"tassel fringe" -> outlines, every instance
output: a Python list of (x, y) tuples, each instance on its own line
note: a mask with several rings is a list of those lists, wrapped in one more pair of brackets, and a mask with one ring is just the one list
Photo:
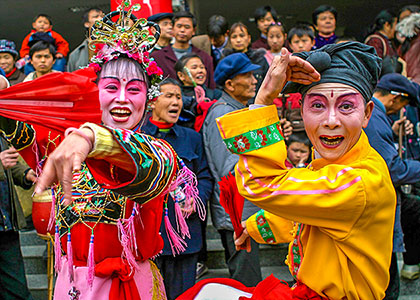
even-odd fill
[(61, 244), (59, 232), (59, 227), (57, 224), (55, 227), (55, 238), (54, 236), (55, 241), (54, 245), (55, 253), (55, 270), (56, 274), (61, 271)]
[(175, 209), (175, 213), (177, 226), (177, 231), (180, 232), (182, 238), (185, 239), (185, 237), (191, 238), (189, 231), (189, 229), (180, 207), (178, 200), (175, 200), (175, 204), (174, 205)]
[(172, 226), (169, 219), (168, 214), (168, 212), (167, 203), (165, 207), (165, 212), (164, 221), (165, 227), (170, 244), (173, 256), (177, 255), (185, 251), (187, 245), (185, 241), (178, 235)]
[(70, 282), (73, 282), (74, 278), (73, 258), (73, 252), (71, 240), (71, 230), (69, 227), (67, 235), (67, 259), (69, 274), (69, 278)]
[(95, 273), (94, 269), (95, 269), (94, 250), (94, 234), (92, 229), (89, 247), (88, 258), (88, 263), (87, 261), (88, 267), (87, 281), (89, 286), (92, 287)]

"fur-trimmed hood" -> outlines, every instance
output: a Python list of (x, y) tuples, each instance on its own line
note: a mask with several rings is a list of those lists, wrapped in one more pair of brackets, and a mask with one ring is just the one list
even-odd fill
[(420, 13), (414, 13), (409, 16), (405, 18), (397, 24), (396, 29), (397, 32), (402, 36), (407, 38), (411, 38), (417, 35), (420, 29)]

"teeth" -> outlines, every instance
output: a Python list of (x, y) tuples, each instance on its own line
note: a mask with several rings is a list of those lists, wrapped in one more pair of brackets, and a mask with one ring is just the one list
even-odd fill
[(321, 138), (325, 144), (330, 145), (336, 145), (340, 143), (343, 139), (342, 137), (335, 138), (321, 137)]
[(111, 113), (116, 114), (131, 114), (131, 111), (126, 109), (113, 109), (112, 111), (111, 109)]

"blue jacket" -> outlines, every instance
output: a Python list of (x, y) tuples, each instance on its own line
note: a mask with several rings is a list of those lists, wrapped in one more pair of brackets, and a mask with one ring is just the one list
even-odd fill
[(373, 97), (372, 99), (375, 105), (371, 118), (367, 127), (364, 129), (371, 145), (383, 158), (388, 166), (392, 181), (395, 186), (406, 184), (412, 184), (418, 182), (420, 178), (420, 162), (415, 160), (404, 160), (399, 157), (397, 149), (394, 144), (392, 127), (391, 126), (391, 120), (387, 115), (384, 105), (377, 99)]
[[(160, 132), (158, 127), (153, 124), (148, 120), (142, 129), (145, 133), (155, 137), (163, 139), (169, 143), (177, 153), (180, 158), (182, 159), (189, 169), (193, 171), (197, 177), (199, 194), (201, 200), (205, 206), (211, 195), (213, 186), (212, 178), (209, 169), (204, 151), (201, 135), (190, 128), (186, 128), (175, 124), (167, 133)], [(186, 238), (187, 246), (186, 250), (181, 254), (187, 254), (199, 252), (202, 246), (202, 237), (200, 220), (197, 213), (194, 213), (186, 220), (188, 225), (191, 239)], [(170, 244), (168, 239), (163, 220), (164, 214), (163, 214), (160, 232), (164, 242), (164, 246), (162, 255), (172, 255)], [(169, 218), (174, 229), (176, 229), (176, 223), (174, 205), (174, 201), (169, 199), (168, 204)]]

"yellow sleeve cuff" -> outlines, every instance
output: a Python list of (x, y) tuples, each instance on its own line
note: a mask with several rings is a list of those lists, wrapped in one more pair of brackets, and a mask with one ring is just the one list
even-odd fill
[(275, 105), (268, 106), (254, 109), (250, 110), (248, 108), (232, 112), (225, 115), (216, 119), (217, 124), (222, 137), (224, 139), (230, 138), (253, 130), (257, 128), (261, 128), (266, 127), (280, 121), (277, 113), (277, 109)]
[(81, 128), (87, 128), (91, 129), (94, 133), (95, 138), (93, 148), (88, 156), (89, 158), (102, 159), (110, 156), (114, 156), (122, 152), (121, 148), (117, 141), (113, 138), (113, 134), (107, 129), (99, 125), (92, 123), (86, 123), (81, 126)]

